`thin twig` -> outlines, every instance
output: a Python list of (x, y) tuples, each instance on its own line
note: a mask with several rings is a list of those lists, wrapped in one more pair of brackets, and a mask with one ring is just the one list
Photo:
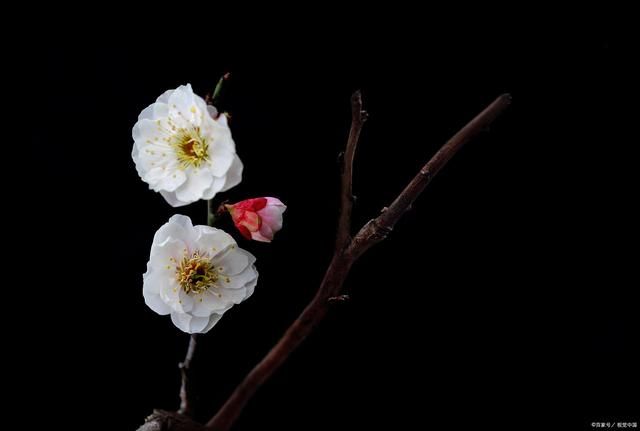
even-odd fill
[(341, 204), (340, 213), (337, 231), (336, 249), (339, 253), (347, 246), (351, 239), (351, 216), (354, 198), (352, 182), (353, 176), (353, 163), (358, 142), (362, 127), (367, 118), (365, 110), (363, 112), (361, 92), (358, 90), (351, 96), (352, 121), (344, 155), (344, 161), (342, 174), (341, 193)]
[(353, 263), (370, 247), (384, 239), (396, 223), (419, 195), (430, 181), (456, 152), (468, 141), (490, 125), (510, 103), (511, 97), (505, 94), (499, 97), (455, 135), (438, 151), (394, 201), (379, 217), (367, 223), (345, 249), (337, 250), (327, 270), (316, 295), (263, 360), (255, 366), (235, 390), (227, 401), (213, 418), (207, 423), (207, 427), (213, 431), (228, 431), (239, 415), (246, 404), (260, 386), (269, 378), (297, 347), (313, 330), (324, 317), (331, 305), (329, 299), (340, 295), (341, 289)]
[(179, 363), (179, 367), (181, 372), (180, 406), (178, 413), (191, 417), (193, 413), (192, 397), (193, 397), (190, 379), (191, 370), (190, 369), (191, 364), (195, 351), (197, 343), (196, 338), (196, 334), (191, 334), (189, 344), (184, 362)]
[(207, 201), (207, 225), (209, 226), (213, 226), (215, 222), (218, 211), (215, 207), (213, 200), (212, 199)]

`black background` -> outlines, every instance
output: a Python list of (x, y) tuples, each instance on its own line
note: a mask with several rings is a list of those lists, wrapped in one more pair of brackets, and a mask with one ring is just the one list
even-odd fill
[[(180, 362), (189, 338), (145, 306), (140, 290), (153, 232), (174, 213), (187, 214), (199, 225), (207, 221), (204, 201), (175, 210), (138, 178), (131, 157), (131, 130), (139, 112), (165, 90), (189, 82), (200, 95), (210, 92), (221, 73), (233, 72), (220, 106), (232, 114), (231, 128), (245, 168), (242, 184), (215, 199), (277, 196), (288, 205), (284, 228), (271, 245), (238, 241), (256, 256), (261, 278), (253, 298), (230, 311), (200, 343), (196, 361), (197, 419), (206, 421), (248, 371), (264, 355), (313, 295), (332, 253), (338, 204), (339, 152), (343, 149), (350, 121), (349, 95), (360, 87), (370, 118), (364, 129), (355, 164), (355, 226), (361, 225), (389, 203), (443, 142), (501, 93), (511, 92), (514, 104), (489, 131), (471, 143), (445, 167), (386, 241), (372, 250), (355, 265), (345, 287), (352, 300), (338, 307), (251, 401), (234, 429), (447, 429), (484, 425), (500, 429), (565, 424), (568, 429), (589, 429), (591, 422), (637, 418), (639, 373), (636, 255), (637, 150), (632, 138), (623, 132), (630, 116), (624, 107), (634, 75), (630, 53), (605, 32), (517, 36), (504, 31), (430, 32), (412, 24), (391, 33), (381, 26), (358, 26), (338, 35), (329, 26), (313, 36), (302, 24), (280, 36), (258, 29), (244, 42), (241, 28), (205, 36), (180, 30), (168, 38), (154, 38), (147, 27), (123, 40), (105, 34), (88, 43), (84, 31), (45, 42), (36, 75), (38, 107), (48, 113), (31, 130), (30, 156), (44, 178), (40, 190), (35, 190), (39, 211), (18, 217), (33, 227), (34, 239), (45, 235), (46, 287), (33, 296), (35, 320), (28, 343), (37, 351), (25, 360), (35, 371), (21, 399), (33, 405), (50, 405), (65, 424), (108, 429), (135, 429), (153, 408), (177, 409)], [(220, 227), (233, 230), (227, 219)]]

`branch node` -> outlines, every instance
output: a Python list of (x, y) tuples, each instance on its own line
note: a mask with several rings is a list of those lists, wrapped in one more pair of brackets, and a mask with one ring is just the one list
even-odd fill
[(379, 230), (378, 235), (379, 236), (383, 238), (385, 238), (390, 234), (392, 233), (393, 229), (392, 227), (388, 226), (384, 226), (378, 225)]
[(388, 235), (392, 233), (393, 229), (393, 226), (389, 226), (384, 224), (380, 222), (379, 218), (374, 218), (376, 219), (370, 220), (368, 224), (370, 224), (372, 228), (372, 236), (379, 240), (385, 239)]
[(336, 296), (328, 298), (328, 303), (331, 304), (344, 303), (349, 300), (350, 300), (350, 296), (346, 294)]
[(146, 417), (143, 425), (139, 427), (137, 431), (206, 431), (203, 425), (194, 421), (187, 416), (177, 413), (155, 409), (152, 414)]

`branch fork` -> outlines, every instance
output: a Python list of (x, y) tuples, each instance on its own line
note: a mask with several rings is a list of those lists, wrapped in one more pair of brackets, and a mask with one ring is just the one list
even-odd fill
[[(370, 220), (359, 230), (355, 236), (351, 235), (351, 217), (354, 199), (352, 191), (353, 163), (361, 131), (367, 116), (362, 106), (362, 95), (358, 90), (351, 96), (352, 122), (344, 154), (341, 187), (341, 201), (334, 255), (315, 296), (272, 349), (249, 373), (215, 415), (203, 427), (199, 424), (188, 429), (188, 431), (228, 431), (233, 425), (247, 403), (258, 389), (285, 361), (289, 356), (323, 319), (332, 305), (347, 301), (349, 296), (341, 292), (352, 265), (370, 248), (385, 239), (392, 231), (395, 225), (440, 170), (467, 142), (490, 126), (494, 121), (511, 103), (511, 95), (505, 94), (500, 96), (466, 125), (441, 147), (437, 153), (423, 166), (404, 189), (388, 207), (384, 207), (376, 218)], [(191, 359), (188, 352), (183, 370), (187, 371)], [(189, 414), (188, 402), (184, 407), (181, 402), (181, 413)]]
[(379, 216), (365, 224), (354, 237), (351, 237), (351, 216), (353, 203), (352, 184), (354, 158), (362, 127), (367, 117), (362, 107), (362, 94), (358, 91), (352, 95), (352, 122), (343, 160), (343, 169), (341, 186), (341, 205), (336, 244), (336, 251), (323, 280), (315, 296), (299, 317), (267, 355), (248, 375), (218, 412), (206, 425), (213, 431), (228, 431), (235, 421), (245, 405), (257, 390), (312, 331), (327, 313), (328, 306), (342, 296), (340, 292), (352, 265), (364, 252), (387, 237), (397, 222), (438, 172), (468, 141), (485, 129), (507, 108), (511, 101), (510, 95), (506, 94), (500, 96), (457, 133), (432, 157), (398, 196), (391, 205), (381, 212)]

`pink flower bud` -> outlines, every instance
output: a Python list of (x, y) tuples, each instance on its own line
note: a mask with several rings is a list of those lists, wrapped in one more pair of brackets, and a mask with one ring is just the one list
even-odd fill
[(226, 205), (235, 225), (243, 236), (248, 239), (265, 242), (271, 242), (274, 236), (282, 227), (283, 220), (282, 215), (287, 208), (279, 199), (271, 197), (260, 197), (262, 198), (247, 199), (232, 205)]

